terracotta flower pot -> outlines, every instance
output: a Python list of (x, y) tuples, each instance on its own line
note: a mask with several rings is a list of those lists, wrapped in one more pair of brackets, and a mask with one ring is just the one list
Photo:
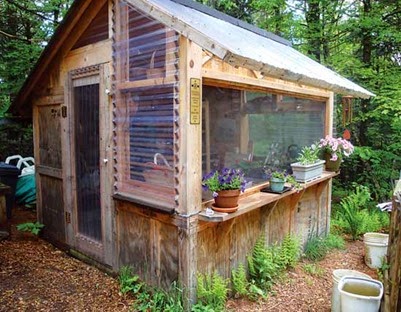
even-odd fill
[(239, 188), (238, 190), (224, 190), (217, 192), (218, 196), (214, 198), (215, 202), (215, 203), (212, 207), (214, 210), (219, 211), (219, 208), (227, 209), (231, 209), (231, 210), (235, 208), (235, 211), (238, 207), (238, 203), (240, 192)]
[(342, 159), (342, 158), (343, 157), (339, 156), (336, 161), (334, 161), (330, 160), (331, 156), (331, 154), (329, 153), (324, 153), (325, 161), (326, 161), (325, 166), (326, 171), (329, 171), (334, 172), (339, 171)]

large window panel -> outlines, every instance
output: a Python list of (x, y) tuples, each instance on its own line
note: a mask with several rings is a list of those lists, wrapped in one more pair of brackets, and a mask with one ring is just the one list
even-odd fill
[(115, 192), (136, 202), (167, 211), (174, 211), (178, 204), (178, 181), (175, 177), (178, 173), (178, 160), (179, 147), (177, 143), (179, 127), (178, 58), (179, 48), (178, 41), (179, 37), (177, 33), (154, 19), (124, 2), (120, 2), (117, 17), (118, 29), (113, 46), (116, 74), (115, 85), (116, 89), (114, 114), (115, 132), (115, 168), (116, 176)]
[(303, 146), (309, 145), (317, 141), (324, 136), (325, 126), (325, 102), (285, 95), (232, 89), (208, 86), (203, 86), (203, 114), (202, 163), (203, 175), (212, 170), (227, 167), (241, 168), (245, 173), (246, 179), (250, 181), (249, 185), (255, 185), (266, 182), (266, 169), (279, 169), (291, 171), (290, 164), (294, 162)]

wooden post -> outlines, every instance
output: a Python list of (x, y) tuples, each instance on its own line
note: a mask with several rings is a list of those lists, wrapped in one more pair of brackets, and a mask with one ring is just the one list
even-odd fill
[[(180, 118), (179, 135), (180, 148), (179, 153), (179, 162), (178, 209), (179, 218), (183, 219), (178, 229), (179, 233), (178, 241), (179, 247), (179, 280), (185, 291), (185, 296), (187, 307), (196, 300), (196, 275), (197, 267), (196, 260), (197, 254), (196, 249), (198, 218), (197, 214), (201, 209), (201, 194), (202, 154), (201, 141), (202, 135), (201, 130), (202, 110), (200, 106), (202, 102), (201, 96), (202, 92), (201, 70), (202, 64), (202, 49), (197, 45), (182, 36), (179, 41), (180, 47), (180, 54), (179, 58), (180, 64), (179, 114)], [(190, 96), (194, 77), (199, 83), (199, 99), (194, 99), (194, 95)], [(197, 116), (191, 116), (194, 104), (194, 100), (198, 100), (200, 109)], [(199, 117), (198, 121), (192, 117)]]
[(395, 189), (393, 195), (391, 218), (389, 236), (388, 255), (387, 253), (388, 263), (390, 267), (388, 277), (385, 281), (385, 297), (384, 312), (400, 311), (401, 307), (401, 233), (400, 229), (401, 225), (401, 181), (398, 182)]

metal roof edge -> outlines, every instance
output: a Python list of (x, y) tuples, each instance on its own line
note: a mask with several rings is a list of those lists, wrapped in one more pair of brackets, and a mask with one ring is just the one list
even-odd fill
[(234, 25), (255, 33), (262, 36), (270, 39), (287, 46), (292, 46), (292, 43), (288, 40), (281, 37), (273, 33), (267, 31), (258, 27), (224, 13), (217, 10), (208, 6), (202, 4), (191, 0), (169, 0), (171, 1), (190, 8), (211, 16), (225, 21), (230, 23)]

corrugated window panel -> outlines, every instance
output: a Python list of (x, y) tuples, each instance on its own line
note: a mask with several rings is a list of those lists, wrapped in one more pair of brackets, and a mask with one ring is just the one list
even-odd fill
[(127, 21), (127, 30), (115, 37), (122, 40), (114, 40), (114, 52), (116, 63), (116, 68), (121, 68), (121, 74), (117, 75), (116, 86), (123, 85), (117, 91), (117, 95), (115, 99), (115, 132), (117, 145), (116, 149), (117, 191), (135, 195), (148, 202), (158, 201), (159, 206), (164, 205), (169, 209), (175, 209), (178, 201), (176, 188), (178, 182), (174, 177), (177, 172), (178, 160), (178, 150), (177, 137), (179, 122), (178, 108), (179, 103), (178, 92), (178, 56), (179, 48), (178, 41), (179, 37), (177, 33), (157, 21), (128, 5), (121, 4), (122, 20)]

